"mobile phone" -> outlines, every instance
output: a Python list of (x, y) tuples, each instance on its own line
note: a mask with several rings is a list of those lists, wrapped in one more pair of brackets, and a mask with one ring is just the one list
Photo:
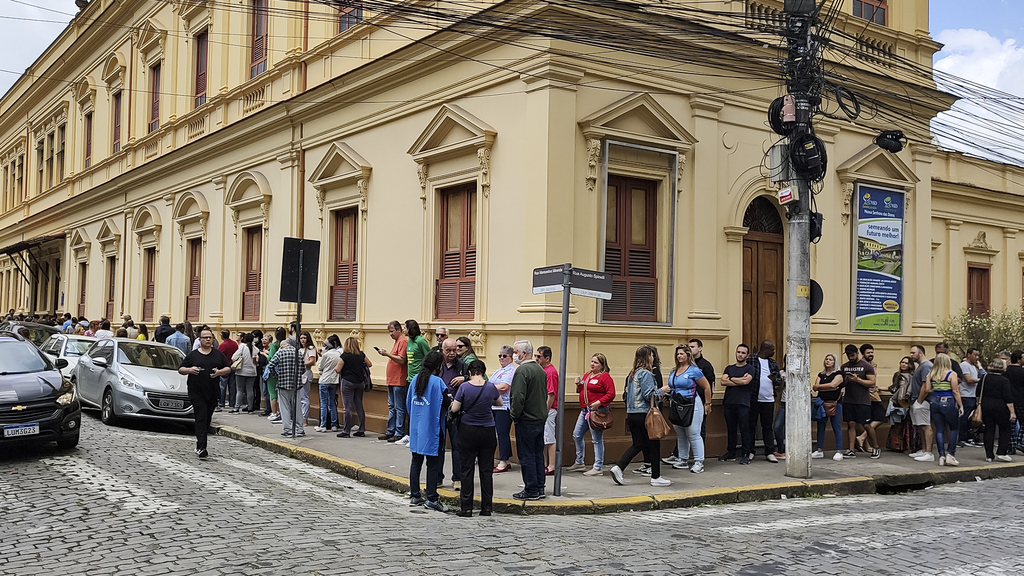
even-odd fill
[(382, 350), (378, 347), (374, 346), (373, 348), (377, 351), (379, 352)]

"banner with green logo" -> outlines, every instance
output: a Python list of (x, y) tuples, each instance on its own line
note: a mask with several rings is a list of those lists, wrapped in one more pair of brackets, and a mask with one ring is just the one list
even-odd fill
[(857, 184), (855, 195), (857, 206), (857, 236), (855, 245), (856, 277), (855, 302), (855, 330), (894, 332), (901, 331), (903, 285), (903, 251), (905, 200), (903, 193)]

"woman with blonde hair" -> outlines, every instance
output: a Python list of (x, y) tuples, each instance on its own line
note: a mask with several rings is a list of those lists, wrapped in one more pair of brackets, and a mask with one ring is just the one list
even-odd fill
[(843, 461), (842, 451), (843, 441), (842, 406), (839, 402), (843, 380), (842, 373), (838, 368), (838, 360), (836, 354), (828, 353), (823, 360), (823, 371), (816, 376), (811, 388), (818, 393), (818, 397), (822, 402), (822, 406), (826, 417), (817, 421), (816, 449), (810, 456), (814, 459), (824, 458), (824, 449), (826, 429), (827, 424), (831, 423), (834, 435), (836, 450), (833, 461)]
[[(583, 475), (590, 476), (603, 475), (604, 451), (603, 434), (604, 430), (590, 427), (590, 418), (595, 411), (607, 412), (615, 396), (614, 382), (610, 376), (606, 355), (595, 352), (590, 361), (590, 371), (582, 377), (577, 377), (575, 381), (581, 409), (573, 433), (576, 451), (576, 457), (574, 465), (568, 468), (568, 471), (586, 470)], [(593, 468), (588, 471), (585, 462), (585, 452), (584, 435), (590, 430), (595, 456)]]
[[(952, 364), (948, 355), (940, 352), (933, 361), (932, 369), (924, 383), (922, 394), (931, 394), (930, 404), (931, 422), (935, 429), (936, 443), (939, 454), (939, 466), (959, 466), (955, 454), (958, 437), (960, 418), (963, 414), (963, 408), (957, 375), (952, 370)], [(948, 443), (946, 428), (948, 427)]]
[[(702, 394), (698, 393), (698, 386), (703, 392), (703, 396), (710, 398), (711, 392), (710, 385), (700, 369), (695, 366), (690, 348), (684, 343), (675, 348), (675, 368), (669, 373), (667, 385), (673, 405), (683, 407), (693, 404), (692, 415), (689, 422), (678, 420), (674, 407), (670, 409), (670, 417), (677, 436), (677, 444), (679, 460), (673, 465), (674, 469), (689, 469), (693, 473), (702, 473), (704, 469), (704, 443), (700, 433), (705, 416), (711, 413), (711, 405), (702, 403)], [(694, 463), (691, 469), (687, 463), (692, 448)]]
[(360, 350), (357, 338), (350, 337), (345, 340), (342, 353), (338, 363), (340, 363), (341, 388), (344, 407), (344, 423), (342, 431), (337, 434), (338, 437), (348, 438), (354, 423), (353, 410), (359, 421), (359, 429), (353, 436), (361, 437), (365, 436), (366, 426), (365, 412), (363, 406), (363, 395), (366, 383), (366, 377), (365, 372), (372, 364)]
[[(646, 427), (645, 421), (652, 402), (656, 402), (659, 394), (652, 371), (654, 355), (649, 346), (642, 346), (637, 349), (632, 369), (627, 376), (625, 385), (626, 425), (632, 437), (632, 444), (623, 454), (616, 465), (611, 468), (610, 473), (617, 484), (624, 485), (622, 469), (628, 465), (638, 453), (643, 452), (645, 461), (651, 462), (651, 485), (657, 487), (671, 486), (671, 481), (660, 476), (660, 440), (649, 438)], [(661, 388), (660, 394), (668, 393), (668, 386)]]

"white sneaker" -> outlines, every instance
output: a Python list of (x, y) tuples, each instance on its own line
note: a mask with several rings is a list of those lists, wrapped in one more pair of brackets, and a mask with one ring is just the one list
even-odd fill
[(329, 430), (325, 427), (317, 426), (313, 429), (317, 432), (325, 432)]
[(769, 454), (766, 456), (766, 460), (773, 463), (778, 463), (778, 458), (773, 454)]
[(934, 462), (936, 457), (931, 453), (922, 453), (922, 454), (914, 458), (916, 461), (923, 462)]
[(832, 459), (835, 461), (841, 461), (844, 459), (842, 455), (841, 451), (836, 451)]
[(690, 468), (688, 462), (680, 459), (674, 464), (672, 466), (673, 469), (685, 470)]
[(662, 458), (662, 462), (669, 465), (673, 465), (680, 461), (680, 457), (674, 455), (664, 458)]
[(650, 482), (651, 486), (658, 487), (665, 487), (669, 486), (673, 483), (666, 478), (662, 477), (657, 478), (652, 478)]
[(693, 466), (690, 468), (690, 472), (698, 474), (704, 472), (704, 466), (703, 462), (694, 462)]
[(924, 454), (926, 453), (924, 452), (919, 450), (919, 451), (907, 455), (911, 458), (915, 459)]
[(624, 485), (624, 481), (621, 469), (616, 465), (610, 469), (610, 473), (612, 476), (615, 483), (620, 485)]
[(819, 450), (815, 450), (811, 455), (812, 460), (813, 459), (820, 459), (824, 458), (824, 456), (823, 451)]
[(958, 466), (959, 464), (958, 460), (952, 455), (947, 455), (945, 459), (945, 465), (948, 466)]
[(407, 446), (409, 445), (410, 439), (408, 435), (405, 435), (399, 440), (395, 442), (396, 445)]
[(1011, 456), (1007, 455), (997, 455), (996, 454), (995, 459), (1002, 462), (1011, 462), (1012, 460)]
[(946, 456), (940, 456), (938, 460), (938, 465), (941, 466), (945, 466), (946, 462)]

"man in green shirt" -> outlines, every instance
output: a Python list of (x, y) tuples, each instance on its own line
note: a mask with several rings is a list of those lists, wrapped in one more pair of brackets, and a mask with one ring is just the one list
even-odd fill
[(524, 490), (513, 495), (514, 498), (524, 500), (537, 500), (545, 498), (544, 427), (548, 412), (547, 401), (547, 376), (544, 370), (533, 358), (534, 347), (529, 340), (519, 340), (513, 346), (520, 366), (516, 371), (511, 384), (510, 395), (510, 414), (515, 424), (517, 451), (524, 483)]
[[(407, 382), (411, 383), (421, 370), (422, 361), (431, 350), (429, 343), (424, 339), (417, 321), (412, 319), (405, 321), (405, 326), (408, 339), (407, 347), (406, 351), (408, 371)], [(409, 442), (409, 437), (407, 433), (400, 439), (395, 442), (399, 445), (407, 446)]]

